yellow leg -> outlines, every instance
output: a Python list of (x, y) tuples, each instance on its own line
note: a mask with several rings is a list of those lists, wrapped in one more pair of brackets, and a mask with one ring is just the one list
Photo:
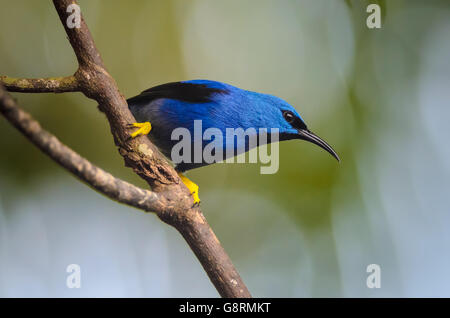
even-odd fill
[(145, 122), (143, 123), (134, 123), (129, 125), (130, 128), (137, 127), (135, 128), (140, 128), (130, 135), (132, 136), (130, 137), (134, 138), (140, 135), (148, 135), (152, 128), (150, 122)]
[(199, 196), (198, 195), (198, 191), (199, 187), (193, 182), (181, 173), (179, 172), (178, 174), (182, 181), (186, 186), (189, 190), (194, 200), (194, 204), (199, 204), (200, 202)]

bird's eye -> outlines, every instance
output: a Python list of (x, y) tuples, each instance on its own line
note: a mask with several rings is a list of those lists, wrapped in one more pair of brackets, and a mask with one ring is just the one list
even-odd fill
[(288, 111), (284, 111), (283, 114), (284, 119), (290, 124), (292, 124), (295, 120), (295, 116), (292, 112)]

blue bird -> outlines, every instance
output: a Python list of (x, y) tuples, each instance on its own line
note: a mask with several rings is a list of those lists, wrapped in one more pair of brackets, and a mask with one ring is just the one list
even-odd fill
[[(293, 107), (283, 100), (275, 96), (244, 90), (225, 83), (207, 80), (192, 80), (164, 84), (145, 90), (140, 94), (127, 100), (129, 108), (138, 122), (129, 126), (139, 128), (130, 136), (134, 138), (140, 135), (146, 135), (160, 150), (167, 158), (172, 159), (172, 150), (178, 141), (172, 139), (172, 134), (176, 128), (186, 128), (191, 136), (195, 136), (195, 121), (201, 120), (203, 132), (209, 128), (214, 128), (226, 135), (227, 128), (240, 128), (245, 129), (254, 128), (257, 134), (260, 128), (267, 129), (269, 137), (267, 143), (271, 142), (271, 130), (278, 129), (279, 133), (279, 140), (301, 139), (314, 143), (327, 151), (339, 161), (338, 155), (328, 144), (310, 131), (301, 117)], [(195, 205), (200, 202), (198, 195), (198, 186), (182, 173), (188, 170), (210, 164), (212, 162), (194, 160), (195, 146), (195, 137), (191, 137), (192, 145), (192, 150), (188, 160), (177, 162), (175, 168), (183, 182), (191, 192)], [(249, 138), (242, 137), (246, 140), (238, 140), (232, 143), (225, 139), (218, 147), (222, 154), (220, 156), (222, 160), (246, 151), (261, 144), (249, 144)], [(207, 141), (201, 140), (201, 152), (206, 148)], [(244, 146), (237, 150), (239, 143)]]

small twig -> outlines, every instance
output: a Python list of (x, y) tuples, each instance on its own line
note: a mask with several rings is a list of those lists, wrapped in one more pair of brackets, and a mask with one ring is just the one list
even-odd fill
[(0, 76), (0, 83), (6, 87), (8, 91), (12, 92), (33, 93), (57, 93), (72, 92), (79, 91), (78, 83), (75, 76), (44, 78), (29, 79), (23, 78), (13, 78), (6, 76)]

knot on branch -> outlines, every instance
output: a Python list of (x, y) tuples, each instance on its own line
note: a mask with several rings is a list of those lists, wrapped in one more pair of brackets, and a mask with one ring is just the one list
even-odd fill
[(107, 91), (111, 89), (110, 86), (112, 83), (116, 84), (114, 80), (110, 75), (103, 67), (98, 65), (93, 64), (88, 66), (84, 65), (80, 65), (74, 75), (78, 82), (81, 91), (89, 98), (96, 100), (100, 106), (108, 102), (108, 93)]

